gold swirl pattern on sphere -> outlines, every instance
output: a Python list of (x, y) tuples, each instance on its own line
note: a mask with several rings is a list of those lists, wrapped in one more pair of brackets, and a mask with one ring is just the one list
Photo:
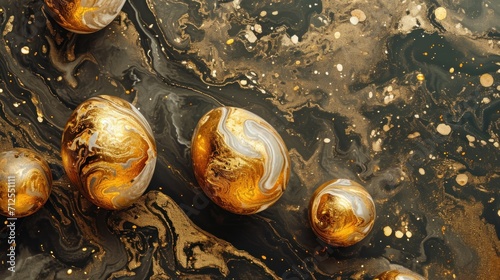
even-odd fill
[(78, 106), (73, 112), (66, 125), (63, 133), (61, 154), (64, 168), (71, 182), (79, 187), (80, 191), (92, 202), (96, 205), (109, 210), (121, 209), (130, 205), (145, 192), (153, 175), (157, 157), (156, 146), (152, 131), (148, 123), (141, 113), (130, 103), (120, 98), (111, 96), (101, 95), (87, 100)]
[(16, 148), (11, 150), (0, 153), (0, 214), (9, 217), (14, 217), (18, 218), (30, 215), (41, 209), (50, 196), (52, 185), (52, 174), (48, 164), (41, 155), (28, 149), (20, 148)]
[(264, 210), (277, 201), (281, 196), (286, 188), (290, 174), (290, 158), (284, 142), (276, 130), (265, 120), (251, 112), (240, 108), (228, 107), (220, 107), (210, 111), (201, 118), (193, 134), (191, 151), (195, 177), (203, 190), (211, 200), (224, 209), (237, 214), (253, 214)]
[(56, 22), (64, 28), (75, 33), (87, 34), (98, 31), (105, 27), (113, 21), (121, 10), (126, 0), (45, 0), (45, 3), (49, 10), (50, 15), (54, 18)]
[(332, 246), (345, 247), (350, 246), (355, 244), (367, 236), (373, 226), (376, 214), (375, 205), (371, 196), (362, 186), (353, 181), (345, 179), (337, 179), (322, 184), (314, 193), (310, 201), (309, 208), (309, 217), (313, 231), (324, 241)]
[(422, 276), (418, 274), (407, 269), (402, 268), (404, 269), (396, 269), (390, 270), (383, 272), (374, 278), (374, 280), (424, 280), (426, 279)]

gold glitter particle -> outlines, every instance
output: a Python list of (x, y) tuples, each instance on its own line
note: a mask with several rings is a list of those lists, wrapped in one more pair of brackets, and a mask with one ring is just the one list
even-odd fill
[(228, 39), (226, 42), (227, 45), (230, 45), (234, 43), (234, 39), (230, 38), (232, 39)]
[(456, 177), (456, 182), (461, 186), (465, 186), (467, 184), (468, 180), (468, 176), (465, 174), (458, 174)]
[(71, 270), (73, 269), (68, 269), (67, 272), (68, 275), (71, 275), (73, 271)]
[(355, 16), (352, 16), (350, 19), (350, 23), (354, 25), (357, 25), (359, 23), (359, 19)]
[(425, 79), (425, 78), (424, 74), (420, 73), (417, 75), (417, 80), (420, 81), (424, 81)]
[(351, 11), (351, 16), (355, 17), (360, 21), (358, 22), (362, 22), (366, 20), (366, 16), (364, 12), (363, 11), (359, 9), (354, 9), (356, 10)]
[(440, 123), (437, 127), (436, 129), (438, 133), (445, 136), (450, 134), (452, 130), (450, 126), (443, 123)]
[(494, 81), (494, 79), (492, 75), (488, 73), (486, 73), (480, 76), (480, 82), (483, 87), (489, 87), (493, 85)]
[(437, 20), (444, 20), (446, 18), (447, 14), (447, 13), (446, 9), (442, 7), (438, 7), (434, 12), (435, 15)]
[(21, 53), (27, 55), (25, 54), (29, 54), (30, 50), (28, 46), (25, 46), (21, 48)]
[(407, 238), (411, 238), (412, 236), (412, 232), (408, 231), (405, 233), (405, 234)]
[(395, 233), (395, 237), (398, 238), (402, 238), (404, 235), (402, 231), (397, 230)]
[(392, 230), (391, 227), (387, 226), (386, 225), (383, 229), (384, 235), (386, 236), (390, 236), (392, 234)]

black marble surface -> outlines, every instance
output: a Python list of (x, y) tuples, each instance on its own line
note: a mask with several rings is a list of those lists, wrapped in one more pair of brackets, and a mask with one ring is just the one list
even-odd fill
[[(280, 279), (370, 279), (393, 265), (401, 265), (429, 279), (498, 279), (500, 268), (500, 154), (499, 150), (500, 112), (500, 35), (500, 1), (403, 1), (399, 0), (347, 1), (289, 0), (281, 1), (245, 1), (131, 0), (126, 3), (120, 16), (102, 31), (82, 36), (65, 31), (45, 15), (43, 0), (0, 0), (0, 151), (22, 146), (43, 153), (52, 168), (54, 179), (52, 195), (45, 207), (34, 215), (16, 221), (16, 272), (7, 271), (8, 227), (0, 226), (0, 279)], [(97, 209), (70, 184), (61, 166), (60, 141), (65, 122), (78, 103), (98, 94), (117, 95), (135, 104), (152, 126), (158, 146), (158, 162), (153, 180), (143, 198), (127, 210), (113, 212)], [(250, 216), (233, 215), (217, 207), (201, 192), (193, 176), (190, 158), (190, 138), (199, 118), (210, 109), (223, 105), (242, 107), (262, 116), (278, 130), (289, 148), (292, 161), (292, 175), (284, 196), (266, 211)], [(310, 228), (306, 213), (310, 196), (321, 183), (334, 178), (352, 179), (364, 185), (376, 201), (377, 215), (372, 233), (358, 244), (348, 248), (332, 248), (319, 241)], [(362, 9), (367, 19), (354, 25), (350, 20), (353, 9)], [(488, 72), (495, 79), (492, 86), (482, 86), (479, 77)], [(441, 21), (433, 14), (438, 7), (445, 7), (448, 16)], [(452, 128), (447, 136), (437, 129), (440, 124)], [(468, 181), (463, 185), (456, 181), (459, 174), (465, 174)]]

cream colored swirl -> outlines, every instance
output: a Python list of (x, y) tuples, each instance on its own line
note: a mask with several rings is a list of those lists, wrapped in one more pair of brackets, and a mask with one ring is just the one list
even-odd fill
[(99, 30), (103, 28), (109, 24), (118, 14), (121, 10), (125, 2), (124, 0), (81, 0), (81, 6), (84, 7), (93, 8), (82, 15), (82, 20), (83, 24), (94, 30)]
[(59, 24), (66, 29), (73, 32), (82, 34), (95, 32), (105, 27), (113, 21), (120, 12), (126, 0), (44, 0), (49, 9), (50, 13)]
[[(258, 141), (262, 143), (266, 152), (262, 155), (255, 149), (255, 145), (252, 145), (247, 141), (234, 135), (228, 128), (226, 124), (231, 111), (227, 108), (221, 108), (222, 116), (219, 122), (218, 129), (222, 134), (226, 143), (235, 151), (252, 158), (258, 158), (262, 157), (264, 160), (264, 173), (259, 181), (259, 185), (260, 189), (264, 194), (269, 192), (275, 188), (275, 184), (282, 171), (287, 169), (287, 162), (285, 161), (287, 150), (282, 141), (276, 137), (278, 134), (270, 125), (258, 116), (248, 111), (251, 118), (243, 122), (243, 131), (246, 137), (253, 141)], [(281, 188), (286, 186), (277, 186)], [(258, 119), (260, 122), (253, 120)]]

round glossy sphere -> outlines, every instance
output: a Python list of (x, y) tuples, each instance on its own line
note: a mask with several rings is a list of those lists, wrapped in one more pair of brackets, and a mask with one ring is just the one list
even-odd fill
[(322, 240), (331, 245), (341, 247), (347, 247), (355, 244), (367, 236), (373, 226), (376, 213), (375, 206), (372, 198), (368, 192), (359, 184), (350, 180), (344, 179), (337, 179), (325, 183), (318, 188), (313, 195), (310, 201), (309, 210), (309, 218), (313, 230)]
[(105, 27), (114, 20), (121, 10), (126, 0), (45, 0), (46, 6), (48, 7), (50, 15), (54, 18), (59, 25), (72, 32), (85, 34), (98, 31)]
[(426, 279), (422, 276), (416, 273), (404, 268), (400, 268), (402, 269), (395, 269), (386, 271), (380, 274), (373, 279), (375, 280), (424, 280)]
[(141, 196), (147, 188), (154, 172), (157, 154), (155, 141), (150, 126), (140, 112), (130, 103), (120, 98), (102, 95), (87, 100), (76, 108), (69, 119), (63, 132), (61, 154), (64, 168), (71, 182), (79, 187), (80, 191), (92, 202), (96, 205), (109, 210), (121, 209), (128, 206)]
[(12, 150), (0, 153), (0, 214), (9, 217), (24, 217), (34, 213), (44, 206), (50, 195), (52, 183), (52, 176), (51, 171), (47, 163), (40, 154), (30, 150), (22, 148), (16, 148)]
[(199, 184), (210, 199), (225, 210), (238, 214), (252, 214), (264, 210), (278, 200), (285, 190), (290, 174), (290, 159), (284, 142), (278, 133), (270, 124), (260, 117), (246, 110), (232, 107), (221, 107), (210, 111), (201, 118), (194, 132), (191, 150), (195, 176)]

